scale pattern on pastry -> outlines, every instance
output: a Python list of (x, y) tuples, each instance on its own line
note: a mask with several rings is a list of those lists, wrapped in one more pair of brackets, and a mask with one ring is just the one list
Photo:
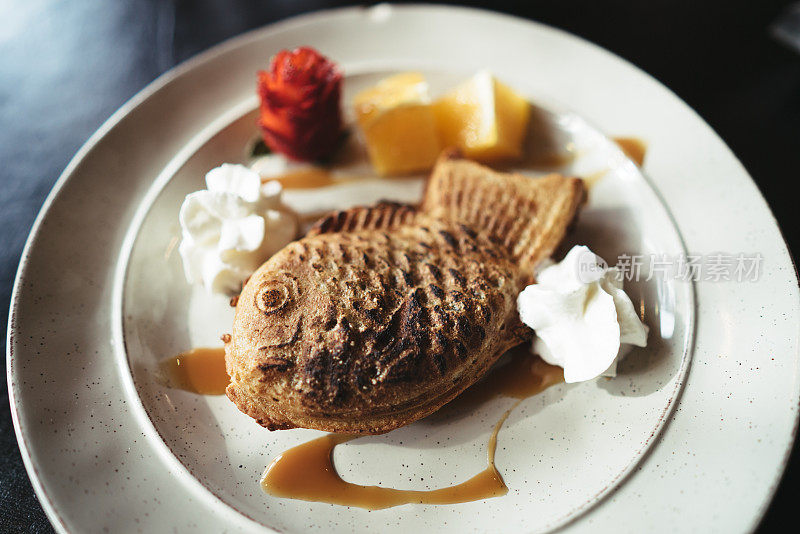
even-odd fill
[(583, 181), (554, 174), (535, 179), (520, 175), (500, 173), (452, 154), (443, 156), (431, 174), (420, 207), (389, 203), (340, 211), (320, 220), (305, 237), (288, 245), (260, 267), (246, 283), (238, 300), (232, 333), (225, 345), (227, 370), (232, 380), (226, 394), (241, 410), (269, 429), (310, 428), (328, 431), (367, 434), (383, 433), (431, 414), (480, 378), (505, 351), (532, 337), (532, 331), (520, 322), (516, 308), (517, 293), (531, 281), (536, 264), (553, 253), (585, 200)]

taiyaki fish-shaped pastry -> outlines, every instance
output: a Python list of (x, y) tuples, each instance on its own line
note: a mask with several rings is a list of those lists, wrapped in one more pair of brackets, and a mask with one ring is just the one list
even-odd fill
[(388, 203), (338, 212), (320, 220), (305, 237), (280, 250), (251, 276), (238, 299), (232, 333), (225, 347), (227, 371), (232, 379), (226, 394), (244, 412), (269, 429), (310, 428), (334, 432), (378, 434), (403, 426), (434, 412), (480, 378), (505, 351), (532, 337), (532, 331), (520, 322), (516, 306), (517, 294), (531, 281), (535, 265), (555, 251), (586, 197), (582, 180), (555, 175), (535, 179), (514, 174), (503, 174), (455, 156), (443, 156), (431, 174), (420, 207)]

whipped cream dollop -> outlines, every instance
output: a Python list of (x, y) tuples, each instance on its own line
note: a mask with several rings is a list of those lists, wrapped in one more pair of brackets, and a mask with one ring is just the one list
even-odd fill
[(295, 238), (298, 230), (298, 217), (281, 202), (282, 188), (280, 183), (273, 181), (262, 184), (259, 174), (242, 165), (224, 164), (207, 173), (205, 178), (207, 189), (188, 194), (181, 207), (179, 218), (182, 231), (182, 240), (179, 247), (187, 282), (202, 284), (208, 291), (229, 294), (239, 291), (243, 282), (267, 259)]
[(631, 301), (622, 288), (622, 282), (617, 269), (607, 267), (605, 262), (585, 246), (574, 246), (561, 262), (543, 269), (537, 276), (537, 283), (526, 287), (518, 297), (518, 309), (522, 321), (536, 332), (533, 349), (545, 362), (563, 367), (565, 380), (569, 383), (590, 380), (600, 375), (615, 376), (617, 360), (627, 351), (623, 348), (628, 345), (646, 346), (648, 327), (641, 322)]

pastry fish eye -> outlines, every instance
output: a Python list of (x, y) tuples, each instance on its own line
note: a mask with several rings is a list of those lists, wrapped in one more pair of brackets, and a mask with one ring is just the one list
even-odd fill
[(288, 277), (281, 277), (276, 279), (269, 279), (263, 282), (256, 293), (255, 298), (255, 304), (260, 311), (267, 315), (275, 313), (286, 307), (291, 301), (293, 297), (293, 292), (294, 280)]

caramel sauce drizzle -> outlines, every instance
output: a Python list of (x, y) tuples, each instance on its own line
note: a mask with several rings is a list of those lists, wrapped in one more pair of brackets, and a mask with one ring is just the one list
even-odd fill
[(196, 348), (161, 361), (160, 366), (169, 386), (199, 394), (210, 395), (223, 395), (230, 380), (225, 367), (224, 348)]
[[(635, 163), (638, 167), (642, 167), (646, 153), (647, 147), (645, 142), (637, 138), (631, 138), (620, 137), (612, 139), (629, 159)], [(606, 176), (611, 169), (604, 169), (581, 177), (587, 188), (591, 188)]]
[(263, 179), (261, 181), (278, 181), (284, 189), (312, 189), (325, 187), (351, 181), (351, 179), (345, 178), (336, 178), (327, 170), (323, 168), (311, 167), (311, 168), (292, 171), (273, 178)]
[(643, 164), (647, 149), (646, 143), (640, 139), (636, 138), (622, 137), (617, 137), (612, 139), (620, 148), (637, 166), (641, 167)]
[(346, 482), (337, 474), (332, 457), (335, 446), (357, 438), (353, 435), (329, 434), (293, 448), (276, 457), (267, 469), (261, 482), (264, 491), (274, 496), (364, 508), (372, 510), (382, 509), (410, 503), (439, 504), (453, 504), (500, 496), (507, 493), (508, 489), (494, 464), (494, 460), (498, 431), (512, 410), (508, 410), (494, 428), (487, 450), (488, 465), (484, 470), (461, 484), (434, 490), (404, 490), (375, 486), (366, 486)]
[[(273, 181), (277, 181), (282, 184), (283, 189), (290, 190), (299, 190), (316, 189), (343, 184), (370, 180), (378, 178), (378, 176), (353, 174), (334, 173), (327, 169), (322, 167), (310, 167), (288, 172), (274, 177), (262, 178), (262, 183)], [(397, 176), (386, 178), (395, 181), (419, 178), (413, 175), (408, 176)]]
[(329, 434), (290, 449), (276, 457), (266, 470), (261, 482), (262, 489), (273, 496), (357, 507), (374, 510), (413, 503), (442, 505), (468, 502), (506, 495), (508, 489), (495, 465), (495, 454), (499, 430), (512, 411), (522, 400), (542, 391), (552, 385), (563, 381), (563, 371), (560, 367), (550, 366), (537, 357), (530, 355), (526, 349), (512, 351), (510, 362), (490, 372), (486, 379), (473, 386), (443, 409), (469, 409), (496, 396), (501, 395), (519, 399), (495, 424), (487, 446), (487, 468), (460, 484), (433, 490), (405, 490), (375, 486), (367, 486), (346, 482), (339, 475), (333, 462), (333, 451), (336, 446), (360, 437), (355, 435)]

